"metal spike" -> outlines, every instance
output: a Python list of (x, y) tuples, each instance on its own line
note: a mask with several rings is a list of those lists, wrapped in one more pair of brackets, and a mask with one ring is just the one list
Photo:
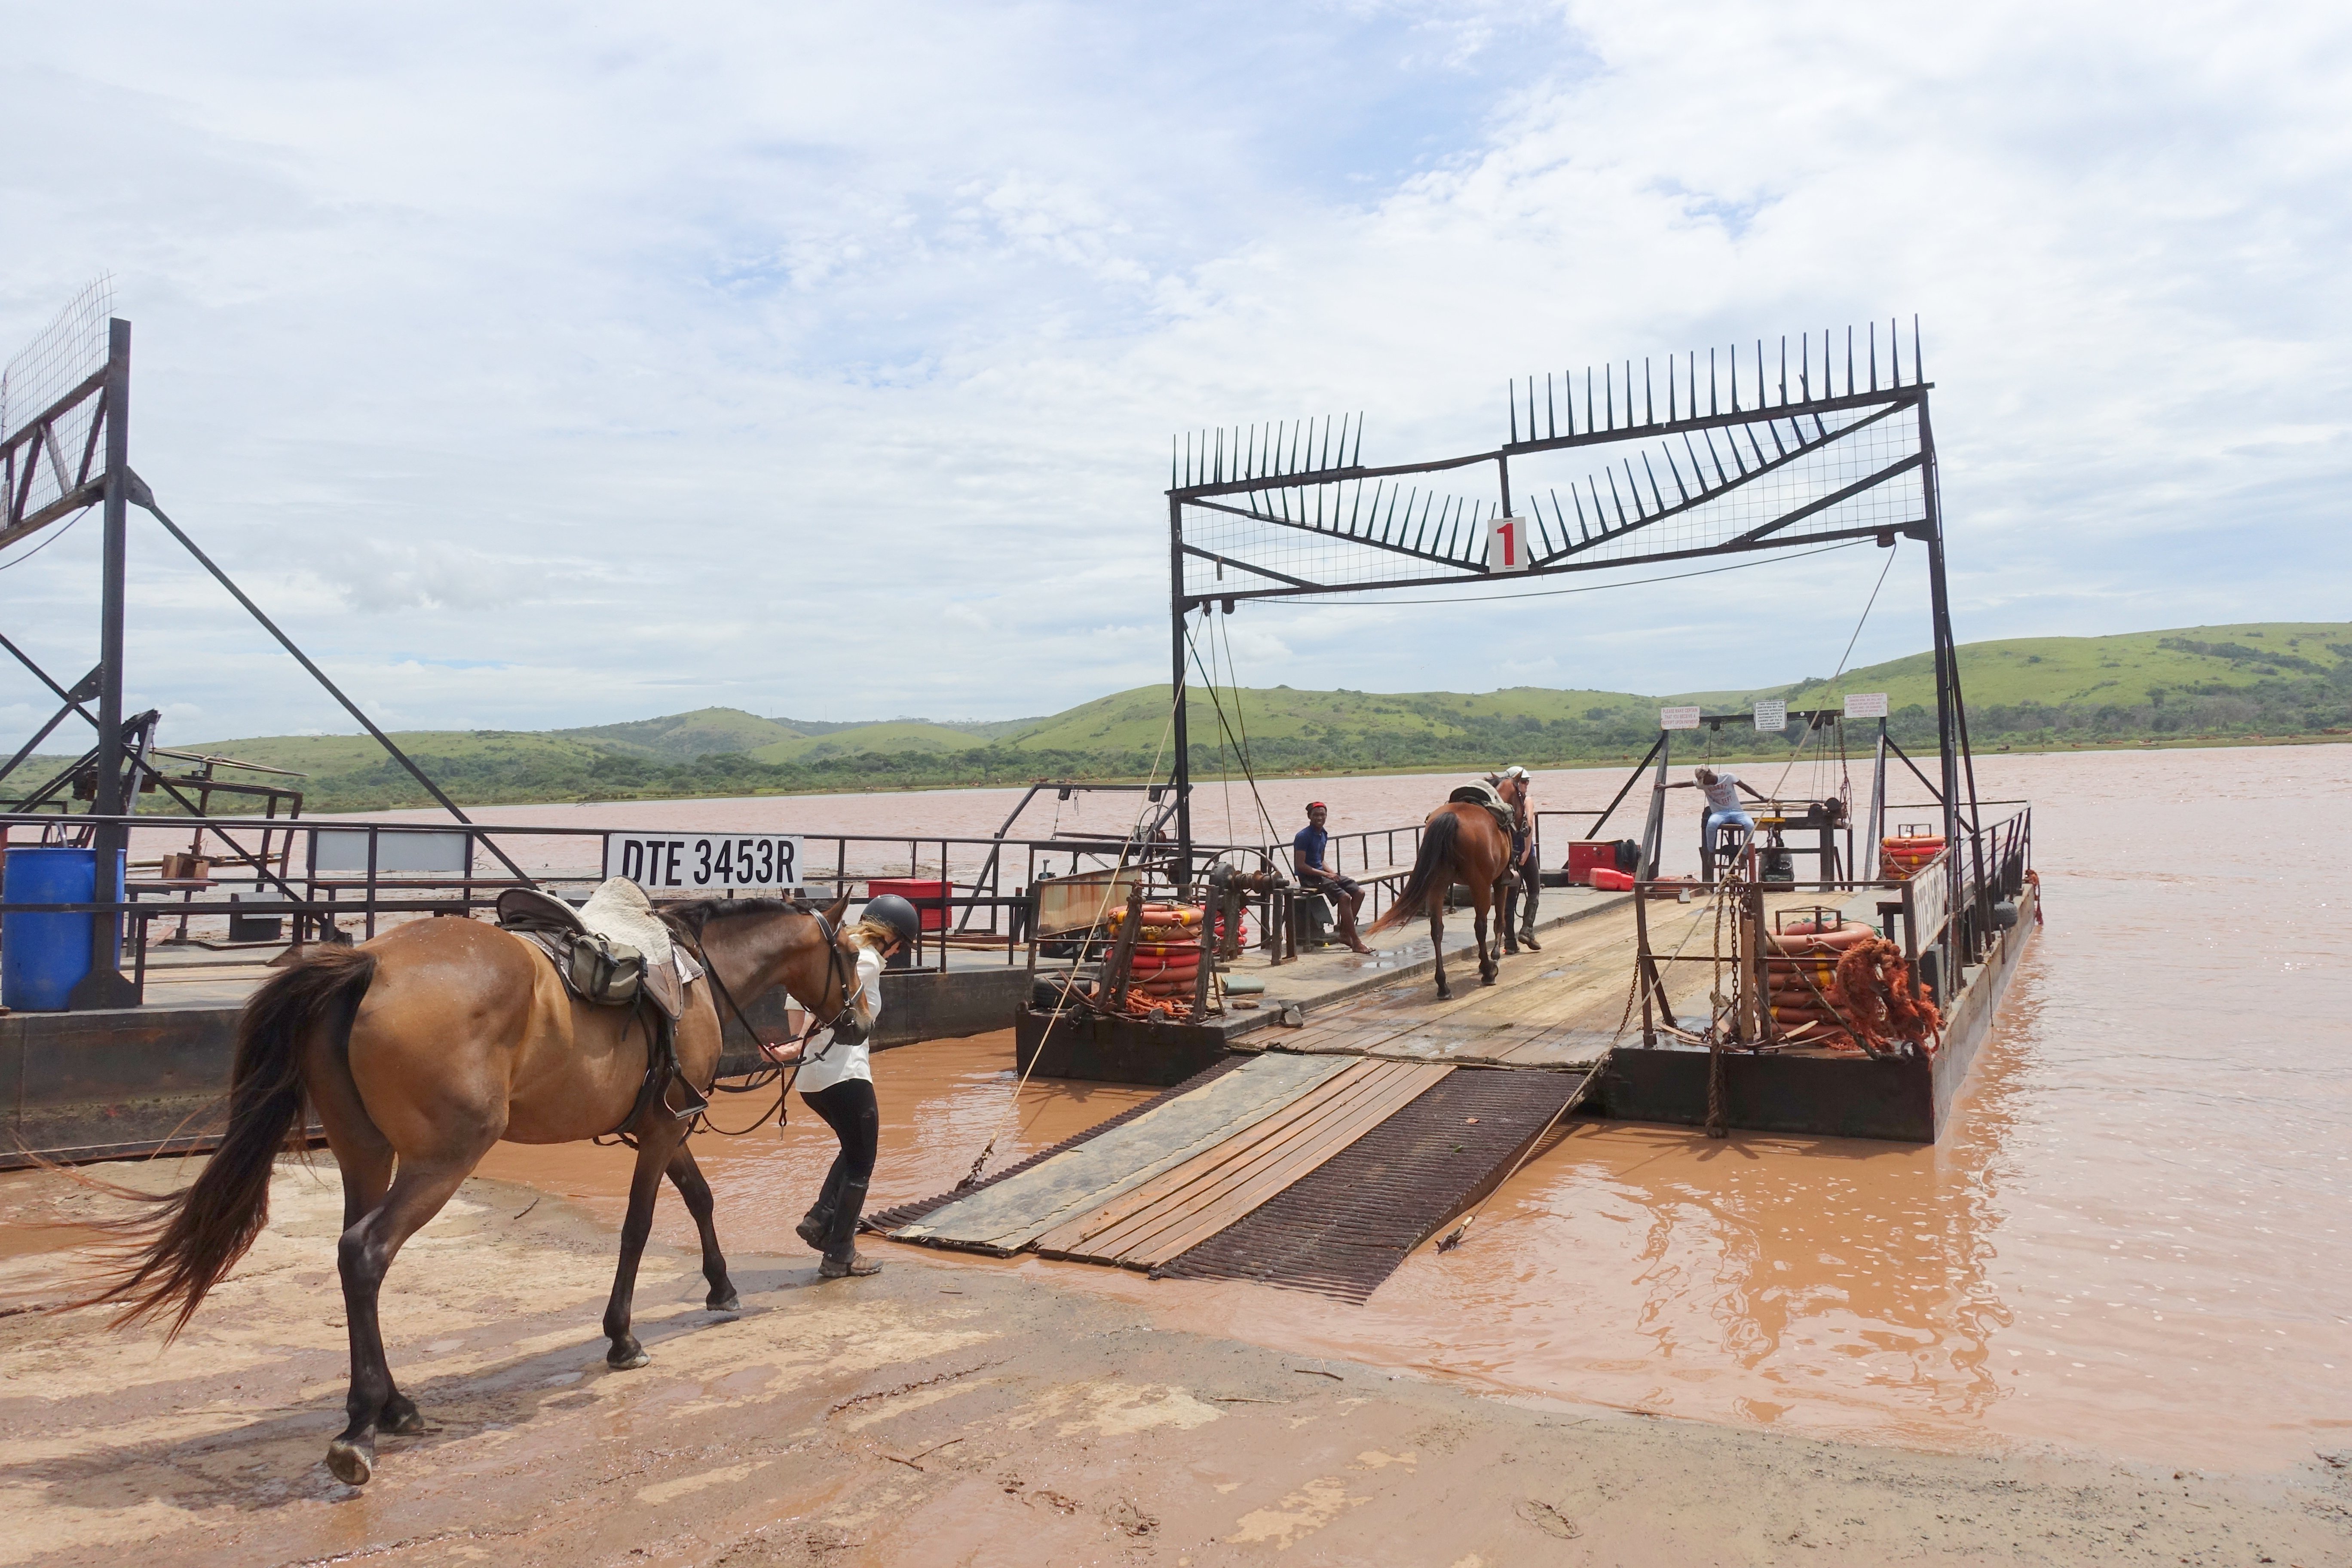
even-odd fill
[(1780, 345), (1780, 374), (1779, 378), (1780, 405), (1785, 407), (1788, 404), (1788, 385), (1786, 351), (1787, 344), (1786, 334), (1781, 334)]
[(1656, 484), (1654, 468), (1651, 463), (1646, 449), (1642, 454), (1644, 463), (1644, 471), (1649, 480), (1658, 510), (1663, 513), (1667, 508), (1663, 499), (1662, 491)]
[(1746, 477), (1748, 471), (1744, 459), (1739, 451), (1737, 439), (1737, 429), (1727, 427), (1725, 431), (1727, 443), (1732, 449), (1736, 469), (1742, 478)]
[(1709, 362), (1710, 367), (1709, 408), (1709, 416), (1713, 416), (1718, 414), (1716, 362), (1716, 350), (1711, 346)]
[(1665, 456), (1669, 463), (1670, 472), (1677, 486), (1679, 504), (1688, 506), (1690, 500), (1690, 492), (1684, 485), (1680, 476), (1678, 465), (1672, 456), (1670, 447), (1662, 447), (1662, 455)]
[(1892, 381), (1895, 387), (1899, 388), (1904, 384), (1900, 363), (1898, 321), (1896, 318), (1890, 318), (1889, 343), (1893, 374)]
[(1787, 449), (1780, 440), (1777, 428), (1778, 422), (1767, 420), (1766, 429), (1775, 441), (1776, 452), (1784, 458), (1787, 455)]
[[(1719, 459), (1716, 459), (1717, 485), (1710, 488), (1706, 481), (1705, 469), (1697, 458), (1690, 432), (1685, 432), (1686, 451), (1693, 460), (1695, 480), (1703, 494), (1712, 488), (1718, 489), (1728, 483), (1720, 471)], [(1710, 458), (1716, 458), (1710, 437)]]
[(1758, 376), (1758, 394), (1755, 405), (1760, 411), (1767, 404), (1767, 391), (1765, 380), (1765, 370), (1762, 354), (1762, 342), (1759, 338), (1756, 344), (1756, 373)]
[(1753, 451), (1758, 460), (1759, 470), (1768, 461), (1761, 453), (1760, 445), (1754, 434), (1753, 424), (1741, 426), (1747, 435)]
[(1920, 346), (1920, 333), (1918, 314), (1915, 313), (1914, 320), (1914, 385), (1924, 384), (1923, 360)]
[(1515, 445), (1518, 442), (1517, 415), (1517, 381), (1514, 377), (1510, 384), (1507, 399), (1509, 408), (1509, 444)]
[(1677, 422), (1676, 407), (1678, 388), (1674, 377), (1671, 355), (1668, 359), (1669, 413), (1668, 422), (1670, 425)]
[(1546, 373), (1546, 405), (1548, 438), (1558, 438), (1558, 425), (1553, 380), (1553, 373)]
[(1586, 382), (1586, 434), (1591, 435), (1600, 428), (1595, 420), (1595, 399), (1591, 367), (1588, 363)]
[(1358, 481), (1346, 531), (1352, 536), (1356, 536), (1357, 523), (1361, 511), (1362, 500), (1360, 481)]
[(1868, 326), (1868, 356), (1870, 384), (1869, 389), (1873, 394), (1878, 391), (1878, 371), (1875, 341), (1874, 319)]
[(1216, 434), (1216, 447), (1212, 483), (1223, 483), (1223, 441), (1224, 432), (1223, 427), (1218, 427)]
[(1576, 508), (1580, 544), (1589, 543), (1592, 536), (1590, 526), (1582, 512), (1580, 497), (1575, 492), (1571, 483), (1571, 500)]
[(1604, 368), (1604, 381), (1606, 422), (1602, 428), (1612, 431), (1617, 428), (1614, 405), (1613, 381), (1614, 362)]
[(1365, 421), (1365, 411), (1358, 410), (1355, 416), (1355, 437), (1354, 448), (1349, 467), (1361, 468), (1361, 456), (1360, 447)]
[(1739, 380), (1737, 369), (1737, 343), (1728, 346), (1729, 377), (1731, 386), (1731, 412), (1736, 413), (1741, 412), (1739, 399)]
[(1855, 362), (1853, 351), (1853, 335), (1850, 324), (1846, 331), (1846, 395), (1852, 397), (1855, 390)]
[(1644, 375), (1644, 411), (1645, 424), (1654, 426), (1656, 422), (1654, 418), (1654, 407), (1650, 359), (1646, 355), (1643, 363)]
[[(1619, 529), (1622, 529), (1631, 526), (1623, 512), (1622, 499), (1614, 483), (1613, 471), (1602, 470), (1609, 479), (1612, 486), (1612, 501), (1617, 513)], [(1639, 515), (1638, 497), (1636, 515)]]

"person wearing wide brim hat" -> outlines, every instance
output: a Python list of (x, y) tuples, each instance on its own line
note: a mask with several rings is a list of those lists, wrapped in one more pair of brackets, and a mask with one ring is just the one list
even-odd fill
[(800, 1043), (761, 1047), (778, 1065), (800, 1064), (795, 1082), (804, 1103), (832, 1128), (840, 1146), (817, 1198), (795, 1230), (802, 1239), (821, 1253), (820, 1277), (827, 1279), (877, 1274), (882, 1266), (856, 1252), (856, 1238), (878, 1150), (878, 1110), (869, 1062), (869, 1040), (881, 1008), (881, 971), (890, 954), (919, 941), (921, 921), (913, 905), (897, 894), (872, 898), (840, 939), (856, 951), (854, 988), (823, 1046), (804, 1053)]

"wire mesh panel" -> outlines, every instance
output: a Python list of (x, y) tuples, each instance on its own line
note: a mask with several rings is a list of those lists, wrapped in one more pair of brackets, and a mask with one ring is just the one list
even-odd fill
[(102, 277), (89, 285), (0, 369), (0, 484), (5, 484), (5, 534), (12, 536), (98, 500), (91, 482), (103, 477), (102, 401), (96, 384), (107, 366), (112, 300), (111, 279)]

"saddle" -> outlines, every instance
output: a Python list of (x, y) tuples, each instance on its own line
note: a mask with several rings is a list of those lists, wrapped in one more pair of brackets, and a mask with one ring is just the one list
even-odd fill
[(707, 1109), (707, 1099), (684, 1079), (676, 1055), (676, 1026), (683, 1016), (686, 988), (704, 973), (690, 956), (677, 949), (641, 888), (625, 879), (613, 879), (601, 885), (581, 910), (537, 889), (513, 888), (500, 892), (495, 904), (499, 927), (529, 941), (547, 956), (571, 994), (592, 1006), (640, 1008), (651, 1003), (647, 1077), (635, 1109), (616, 1131), (626, 1132), (656, 1098), (667, 1105), (667, 1084), (675, 1079), (684, 1091), (687, 1106), (671, 1113), (687, 1121)]
[(1491, 783), (1484, 780), (1474, 780), (1456, 787), (1447, 795), (1448, 802), (1476, 805), (1486, 809), (1507, 837), (1519, 831), (1515, 812)]

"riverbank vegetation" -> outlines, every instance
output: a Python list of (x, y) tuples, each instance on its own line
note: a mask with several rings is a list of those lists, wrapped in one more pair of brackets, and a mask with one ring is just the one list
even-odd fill
[[(544, 731), (421, 731), (394, 739), (459, 803), (650, 799), (1020, 784), (1049, 777), (1101, 783), (1165, 775), (1170, 738), (1168, 688), (1127, 690), (1046, 718), (956, 724), (913, 719), (856, 724), (772, 719), (721, 709), (594, 728)], [(1658, 696), (1521, 687), (1481, 695), (1297, 690), (1286, 687), (1187, 693), (1196, 778), (1467, 770), (1516, 763), (1538, 768), (1631, 762), (1654, 739), (1661, 704), (1691, 703), (1728, 721), (1678, 745), (1680, 758), (1785, 759), (1805, 733), (1796, 721), (1779, 736), (1757, 734), (1748, 715), (1753, 700), (1780, 698), (1793, 710), (1836, 709), (1847, 693), (1886, 691), (1894, 737), (1914, 753), (1934, 749), (1933, 671), (1926, 654), (1852, 672), (1775, 688)], [(1963, 647), (1961, 663), (1973, 743), (1983, 751), (2262, 743), (2352, 735), (2352, 624), (2274, 623), (2091, 638), (2020, 639)], [(415, 780), (365, 736), (254, 737), (187, 748), (303, 772), (306, 812), (357, 811), (430, 805)], [(1866, 750), (1875, 728), (1856, 724), (1849, 748)], [(1823, 730), (1809, 744), (1834, 751), (1836, 731)]]

